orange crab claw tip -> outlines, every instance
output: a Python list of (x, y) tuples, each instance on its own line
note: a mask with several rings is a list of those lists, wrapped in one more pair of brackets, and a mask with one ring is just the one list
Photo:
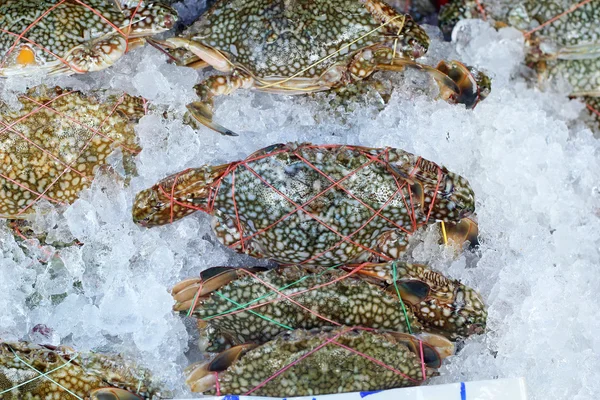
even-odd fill
[(173, 306), (173, 310), (179, 312), (183, 312), (183, 311), (187, 312), (192, 306), (194, 302), (194, 299), (190, 299), (192, 300), (182, 301), (184, 302), (178, 302)]
[(235, 269), (231, 268), (213, 268), (203, 271), (200, 278), (190, 278), (176, 284), (172, 290), (172, 297), (178, 302), (185, 302), (197, 298), (207, 298), (207, 296), (237, 278), (237, 273)]
[(126, 390), (117, 388), (99, 388), (101, 389), (96, 389), (91, 392), (90, 397), (91, 400), (141, 400), (141, 397)]
[(420, 332), (422, 333), (416, 334), (417, 338), (421, 340), (425, 343), (434, 348), (442, 359), (444, 359), (455, 354), (455, 346), (450, 340), (443, 336), (431, 333)]
[(198, 296), (202, 296), (202, 292), (198, 293), (203, 289), (201, 284), (192, 284), (186, 288), (174, 294), (173, 293), (173, 297), (177, 302), (182, 302), (193, 299)]
[(429, 367), (434, 368), (439, 368), (442, 364), (443, 359), (454, 353), (454, 345), (446, 338), (438, 335), (426, 333), (413, 335), (405, 333), (395, 332), (390, 332), (394, 338), (406, 346), (415, 354), (420, 357), (421, 355), (421, 348), (424, 363)]
[(451, 61), (449, 62), (443, 61), (438, 64), (437, 69), (445, 74), (456, 83), (459, 89), (458, 93), (452, 97), (456, 103), (465, 104), (466, 107), (471, 109), (475, 107), (478, 103), (482, 101), (490, 94), (492, 83), (490, 77), (473, 67), (467, 66), (457, 61)]
[(257, 347), (258, 347), (258, 344), (252, 343), (245, 344), (234, 346), (220, 353), (214, 357), (207, 367), (209, 371), (218, 372), (226, 370), (228, 368), (241, 357), (244, 353)]
[(185, 369), (186, 379), (186, 383), (190, 388), (194, 392), (203, 392), (212, 388), (216, 383), (216, 375), (209, 370), (209, 366), (210, 362), (199, 362), (189, 366)]
[(200, 278), (188, 278), (174, 285), (171, 291), (172, 295), (175, 295), (181, 292), (189, 287), (189, 286), (198, 284), (202, 281), (201, 280)]
[(213, 388), (216, 384), (216, 380), (217, 378), (215, 374), (209, 374), (195, 381), (187, 383), (191, 391), (195, 393), (204, 392)]
[(229, 267), (216, 267), (214, 268), (210, 268), (206, 270), (201, 272), (201, 277), (203, 281), (203, 287), (200, 295), (205, 295), (213, 292), (219, 289), (234, 280), (238, 278), (238, 273), (235, 268)]
[(476, 247), (480, 244), (478, 238), (478, 224), (474, 221), (468, 218), (463, 218), (457, 223), (446, 223), (445, 227), (448, 239), (451, 240), (460, 245), (469, 240), (471, 248)]

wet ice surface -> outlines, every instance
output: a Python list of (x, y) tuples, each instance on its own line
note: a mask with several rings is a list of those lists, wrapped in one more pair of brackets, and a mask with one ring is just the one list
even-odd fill
[[(238, 160), (260, 148), (277, 142), (302, 141), (402, 148), (439, 163), (468, 178), (476, 193), (482, 245), (477, 253), (455, 256), (430, 234), (412, 251), (412, 260), (427, 263), (481, 291), (490, 308), (487, 334), (467, 340), (459, 354), (449, 360), (432, 383), (525, 376), (531, 399), (582, 399), (598, 398), (600, 391), (595, 378), (600, 367), (599, 270), (600, 146), (590, 130), (577, 120), (584, 107), (557, 91), (544, 93), (529, 87), (519, 76), (524, 72), (522, 36), (512, 28), (496, 32), (480, 21), (464, 23), (453, 45), (434, 40), (427, 62), (435, 64), (439, 58), (457, 58), (486, 70), (494, 77), (492, 94), (473, 111), (434, 100), (420, 89), (424, 81), (420, 73), (406, 73), (404, 81), (397, 75), (381, 75), (399, 84), (386, 108), (378, 113), (376, 103), (344, 116), (323, 105), (326, 95), (315, 98), (277, 96), (244, 91), (217, 101), (216, 120), (241, 134), (237, 138), (223, 137), (204, 128), (197, 132), (175, 119), (166, 120), (157, 115), (146, 115), (137, 128), (142, 151), (137, 160), (138, 174), (127, 188), (109, 172), (99, 175), (90, 189), (61, 215), (50, 205), (38, 205), (37, 228), (49, 231), (49, 240), (68, 242), (75, 238), (85, 245), (61, 249), (30, 243), (24, 249), (17, 244), (8, 230), (0, 226), (0, 338), (23, 339), (56, 344), (60, 342), (82, 350), (122, 352), (155, 371), (178, 396), (191, 396), (183, 387), (182, 370), (187, 364), (188, 335), (182, 319), (171, 312), (170, 286), (182, 279), (214, 265), (249, 265), (253, 261), (226, 250), (214, 240), (207, 215), (196, 214), (174, 224), (148, 230), (133, 225), (130, 214), (134, 194), (167, 175), (189, 167)], [(145, 96), (157, 104), (168, 105), (173, 113), (183, 113), (185, 104), (194, 99), (193, 85), (202, 73), (166, 64), (160, 52), (148, 47), (129, 54), (114, 67), (101, 73), (44, 81), (84, 89), (110, 87)], [(42, 79), (2, 81), (4, 99)]]

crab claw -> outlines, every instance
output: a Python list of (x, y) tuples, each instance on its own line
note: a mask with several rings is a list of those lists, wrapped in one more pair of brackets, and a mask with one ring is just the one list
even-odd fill
[(93, 390), (90, 394), (90, 400), (141, 400), (141, 397), (129, 391), (123, 389), (117, 388), (102, 388)]
[(207, 299), (210, 294), (231, 282), (238, 279), (240, 271), (246, 270), (252, 272), (257, 272), (265, 269), (261, 267), (242, 268), (226, 267), (213, 267), (202, 271), (199, 278), (190, 278), (182, 281), (175, 285), (172, 290), (172, 296), (177, 302), (174, 307), (174, 311), (187, 311), (192, 306), (193, 302), (199, 299)]
[(244, 344), (233, 347), (218, 354), (211, 361), (205, 361), (193, 364), (186, 368), (185, 372), (186, 376), (186, 383), (190, 388), (192, 392), (204, 392), (214, 387), (217, 379), (215, 372), (225, 371), (246, 352), (259, 346), (256, 344)]
[(477, 103), (485, 98), (489, 93), (491, 89), (491, 81), (489, 77), (473, 68), (467, 66), (457, 61), (441, 61), (436, 68), (407, 59), (394, 59), (393, 64), (378, 64), (377, 69), (388, 71), (402, 71), (404, 67), (416, 69), (426, 72), (435, 79), (440, 89), (440, 95), (442, 99), (449, 102), (463, 104), (470, 109), (474, 108)]
[(196, 298), (206, 298), (211, 293), (232, 281), (238, 278), (238, 274), (235, 268), (229, 267), (214, 267), (201, 272), (200, 278), (190, 278), (180, 282), (173, 287), (172, 292), (172, 296), (177, 302), (174, 307), (174, 311), (184, 311), (189, 309)]
[(445, 225), (446, 236), (448, 240), (460, 245), (468, 241), (471, 245), (468, 247), (474, 248), (479, 246), (478, 235), (478, 224), (472, 218), (464, 218), (456, 223), (446, 222)]
[(397, 332), (390, 332), (391, 335), (398, 341), (405, 345), (414, 353), (421, 358), (421, 345), (422, 343), (423, 355), (423, 362), (429, 367), (438, 369), (442, 364), (442, 360), (454, 354), (455, 350), (455, 345), (443, 336), (431, 333), (421, 333), (413, 335)]
[[(384, 287), (387, 292), (393, 295), (398, 293), (403, 302), (407, 304), (423, 323), (426, 330), (438, 332), (451, 339), (482, 333), (485, 329), (487, 316), (487, 312), (482, 298), (476, 291), (458, 281), (452, 280), (430, 269), (423, 265), (400, 262), (362, 265), (357, 274), (372, 283)], [(346, 270), (356, 267), (351, 265), (340, 267)]]
[[(491, 81), (489, 77), (481, 72), (471, 67), (466, 66), (458, 61), (442, 61), (437, 65), (437, 70), (449, 77), (453, 81), (459, 89), (457, 93), (448, 95), (447, 99), (460, 104), (465, 104), (466, 108), (473, 109), (477, 104), (488, 96), (491, 90)], [(441, 91), (444, 92), (443, 86)]]
[(209, 128), (223, 135), (228, 136), (239, 136), (238, 134), (227, 128), (213, 121), (213, 109), (212, 100), (204, 102), (199, 101), (188, 104), (187, 108), (190, 114), (195, 120)]
[(183, 171), (165, 178), (151, 188), (142, 191), (137, 194), (133, 205), (132, 214), (134, 222), (145, 227), (149, 227), (171, 223), (199, 210), (210, 212), (208, 205), (212, 191), (212, 186), (228, 171), (229, 163), (218, 166), (207, 166)]

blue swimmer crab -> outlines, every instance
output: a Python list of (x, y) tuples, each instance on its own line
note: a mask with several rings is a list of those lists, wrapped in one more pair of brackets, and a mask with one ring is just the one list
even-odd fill
[(39, 200), (44, 199), (57, 204), (68, 204), (77, 199), (79, 192), (89, 186), (97, 169), (107, 163), (106, 158), (117, 148), (123, 149), (123, 155), (131, 157), (141, 151), (136, 143), (135, 124), (145, 114), (146, 104), (144, 99), (127, 95), (108, 95), (102, 92), (84, 93), (56, 87), (39, 86), (31, 89), (19, 98), (21, 109), (15, 110), (0, 101), (0, 218), (23, 219), (34, 210), (32, 206)]
[[(528, 56), (527, 61), (538, 73), (538, 80), (541, 85), (556, 79), (565, 79), (572, 87), (571, 95), (576, 97), (585, 96), (589, 99), (600, 97), (600, 26), (600, 3), (596, 1), (525, 0), (512, 4), (507, 8), (488, 0), (455, 0), (440, 10), (440, 26), (448, 36), (456, 24), (461, 19), (486, 17), (496, 21), (497, 26), (511, 26), (523, 31), (526, 38)], [(587, 103), (593, 106), (593, 101)]]
[(362, 328), (340, 327), (336, 328), (306, 331), (298, 330), (283, 333), (264, 345), (248, 344), (233, 347), (217, 355), (211, 360), (194, 364), (188, 368), (187, 382), (193, 392), (200, 392), (236, 395), (240, 394), (286, 398), (284, 397), (380, 390), (419, 385), (428, 378), (436, 375), (443, 358), (454, 353), (453, 345), (445, 339), (434, 335), (421, 337), (400, 333), (369, 330)]
[[(55, 87), (38, 86), (19, 97), (20, 109), (16, 110), (7, 104), (0, 102), (0, 218), (7, 218), (17, 236), (23, 238), (36, 238), (42, 242), (46, 242), (46, 232), (33, 232), (31, 225), (35, 204), (44, 199), (56, 205), (67, 205), (76, 200), (82, 190), (89, 187), (98, 169), (109, 169), (107, 157), (117, 149), (122, 150), (124, 166), (127, 173), (134, 172), (133, 157), (140, 151), (135, 134), (135, 125), (146, 113), (146, 103), (144, 99), (123, 94), (110, 94), (104, 91), (96, 91), (85, 94), (81, 92)], [(68, 245), (54, 242), (55, 246)]]
[(129, 50), (144, 44), (145, 38), (171, 29), (178, 19), (176, 12), (166, 5), (152, 1), (135, 1), (121, 2), (117, 0), (38, 0), (34, 1), (12, 0), (2, 0), (0, 6), (0, 76), (30, 75), (41, 72), (53, 74), (68, 74), (98, 71), (111, 66)]
[(150, 376), (149, 372), (136, 366), (119, 356), (109, 356), (101, 354), (77, 352), (70, 348), (63, 346), (37, 345), (25, 342), (0, 342), (0, 398), (7, 400), (22, 400), (26, 399), (47, 400), (79, 398), (89, 400), (146, 400), (163, 398), (157, 386)]
[(408, 66), (428, 71), (440, 85), (441, 96), (448, 101), (463, 103), (471, 108), (488, 94), (491, 82), (485, 75), (456, 61), (441, 62), (437, 69), (413, 61), (426, 53), (430, 41), (424, 30), (407, 15), (401, 14), (381, 0), (219, 0), (182, 35), (162, 42), (183, 65), (199, 68), (210, 66), (226, 74), (213, 75), (195, 87), (200, 99), (187, 107), (197, 121), (225, 135), (236, 134), (213, 121), (213, 97), (229, 94), (240, 88), (290, 95), (313, 93), (341, 87), (366, 78), (379, 70), (399, 71)]
[(281, 264), (305, 264), (325, 266), (370, 261), (398, 259), (407, 248), (409, 236), (421, 228), (439, 221), (451, 224), (460, 222), (475, 211), (474, 193), (466, 179), (432, 162), (402, 150), (390, 148), (379, 149), (354, 146), (298, 144), (291, 143), (271, 146), (258, 151), (245, 160), (217, 166), (205, 166), (180, 172), (137, 194), (132, 211), (134, 221), (146, 227), (168, 224), (200, 210), (213, 215), (213, 228), (219, 241), (238, 252), (272, 259)]
[(435, 333), (453, 340), (484, 332), (487, 317), (484, 302), (478, 293), (458, 281), (450, 279), (422, 265), (397, 262), (380, 264), (343, 265), (337, 268), (290, 266), (274, 269), (217, 267), (204, 270), (198, 278), (187, 279), (177, 284), (172, 291), (176, 303), (174, 309), (181, 312), (191, 312), (198, 320), (198, 327), (207, 351), (221, 351), (229, 347), (250, 342), (261, 344), (270, 340), (287, 329), (310, 329), (336, 325), (359, 326), (408, 333)]

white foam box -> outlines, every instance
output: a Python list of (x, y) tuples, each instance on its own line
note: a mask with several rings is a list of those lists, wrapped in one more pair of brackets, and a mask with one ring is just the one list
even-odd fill
[(293, 397), (289, 397), (285, 399), (271, 397), (243, 396), (230, 395), (224, 396), (202, 396), (203, 400), (364, 400), (490, 400), (526, 400), (526, 390), (524, 378), (513, 378), (509, 379), (503, 379), (467, 382), (449, 384), (420, 386), (371, 392), (356, 392), (339, 394)]

